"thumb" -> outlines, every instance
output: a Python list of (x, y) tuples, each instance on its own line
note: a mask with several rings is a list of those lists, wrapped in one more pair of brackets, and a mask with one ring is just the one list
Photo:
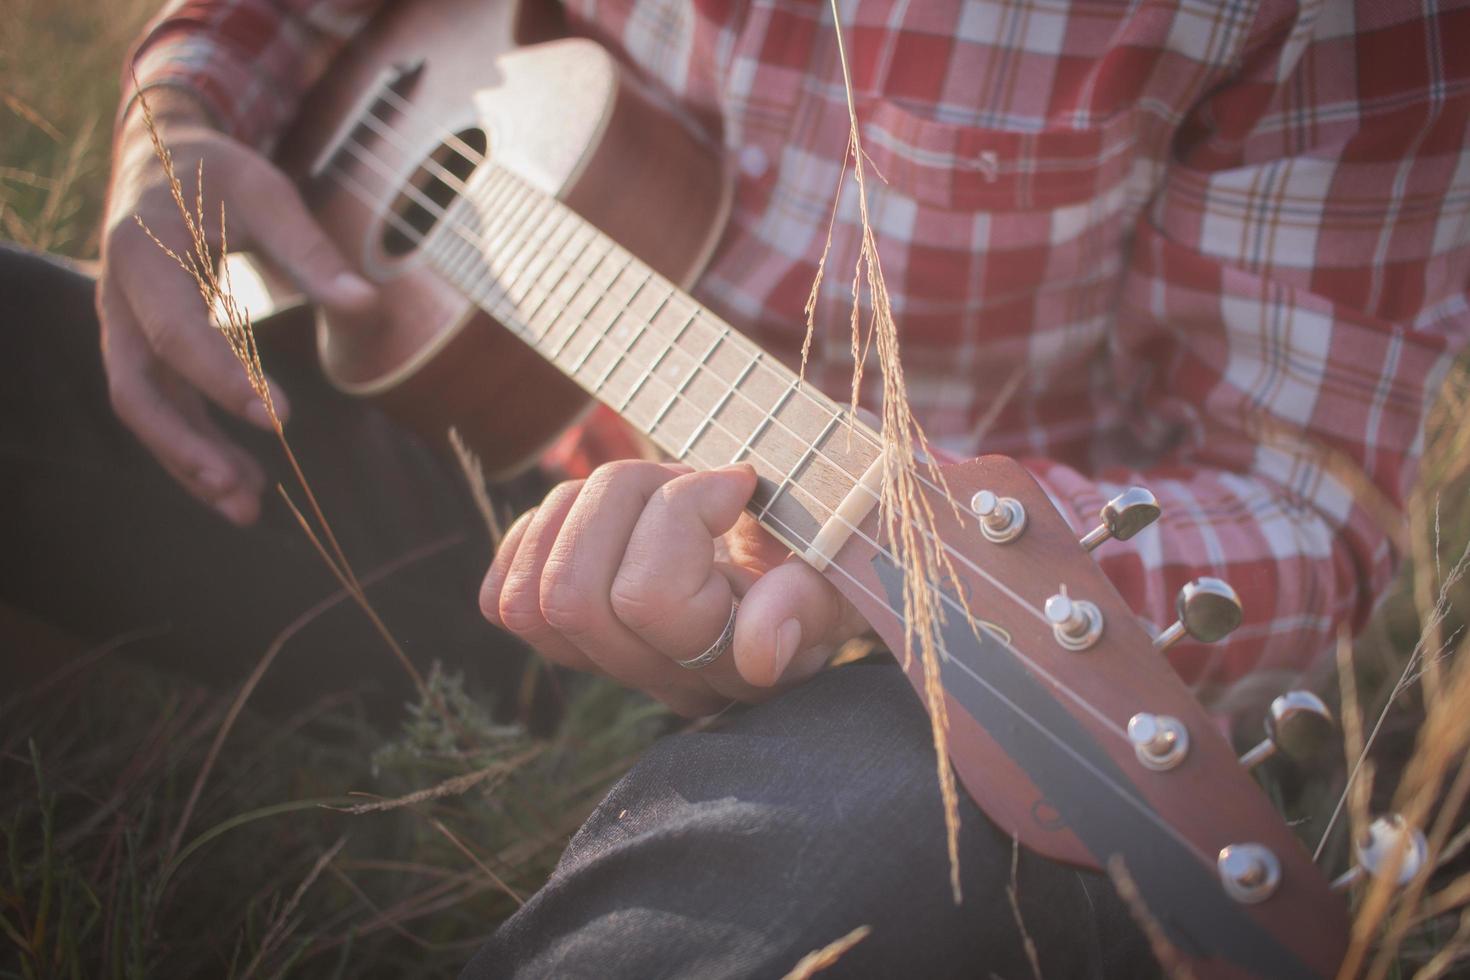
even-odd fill
[(239, 219), (254, 244), (286, 273), (312, 302), (342, 316), (353, 318), (369, 315), (377, 303), (376, 289), (364, 278), (354, 272), (307, 208), (296, 188), (288, 178), (267, 161), (258, 158), (252, 165), (262, 169), (240, 185), (251, 188), (250, 199), (238, 201)]
[(791, 560), (772, 569), (756, 581), (741, 600), (734, 640), (734, 653), (737, 670), (748, 683), (762, 688), (809, 677), (825, 664), (832, 646), (860, 633), (867, 628), (858, 612), (825, 577), (800, 560)]

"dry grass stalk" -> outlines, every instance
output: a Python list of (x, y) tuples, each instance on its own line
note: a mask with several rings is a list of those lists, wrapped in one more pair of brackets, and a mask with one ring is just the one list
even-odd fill
[(437, 817), (429, 817), (431, 825), (461, 853), (469, 859), (478, 869), (519, 906), (523, 906), (525, 902), (524, 898), (490, 868), (456, 835)]
[[(192, 210), (186, 202), (170, 153), (158, 133), (146, 93), (138, 91), (138, 98), (154, 151), (165, 172), (173, 199), (189, 236), (191, 247), (182, 254), (167, 246), (136, 214), (135, 219), (152, 240), (194, 279), (207, 308), (215, 311), (217, 326), (246, 375), (251, 387), (265, 408), (289, 466), (328, 547), (324, 547), (315, 530), (291, 500), (283, 485), (277, 487), (325, 562), (367, 617), (412, 681), (420, 695), (436, 704), (448, 721), (448, 710), (429, 691), (423, 678), (374, 609), (336, 537), (284, 433), (260, 359), (250, 316), (236, 299), (229, 283), (227, 231), (223, 203), (219, 215), (220, 246), (217, 252), (212, 248), (206, 231), (203, 198), (203, 165), (201, 160), (196, 175), (196, 194)], [(218, 269), (224, 269), (222, 281)]]
[(287, 901), (274, 916), (254, 956), (241, 975), (242, 980), (254, 976), (265, 958), (277, 949), (289, 936), (299, 923), (291, 919), (306, 893), (325, 869), (344, 847), (347, 840), (345, 836), (338, 839), (334, 845), (321, 855)]
[[(218, 729), (192, 786), (169, 844), (164, 863), (169, 863), (177, 853), (208, 778), (230, 733), (233, 729), (245, 705), (267, 671), (287, 642), (312, 622), (351, 595), (345, 586), (304, 611), (275, 636), (232, 701)], [(369, 586), (407, 566), (433, 556), (460, 542), (462, 537), (456, 534), (437, 540), (410, 552), (372, 572), (365, 581)]]
[(473, 500), (486, 526), (493, 550), (498, 551), (504, 532), (489, 493), (481, 461), (465, 442), (455, 427), (451, 426), (447, 432), (448, 440), (467, 483)]
[(480, 769), (454, 777), (430, 787), (392, 799), (376, 799), (372, 802), (345, 807), (328, 807), (335, 810), (356, 815), (372, 812), (385, 811), (463, 794), (490, 777), (509, 773), (543, 753), (547, 746), (545, 742), (533, 746), (507, 759), (497, 761)]
[[(847, 98), (849, 129), (843, 175), (850, 159), (856, 184), (861, 226), (860, 248), (854, 271), (850, 328), (854, 364), (849, 418), (856, 417), (865, 356), (869, 345), (876, 345), (883, 382), (881, 437), (884, 461), (879, 520), (903, 577), (904, 662), (910, 663), (917, 645), (924, 676), (924, 692), (936, 754), (936, 768), (944, 809), (952, 891), (956, 904), (961, 900), (958, 848), (959, 813), (956, 784), (947, 749), (949, 725), (946, 700), (940, 676), (938, 636), (945, 619), (940, 592), (934, 582), (959, 579), (941, 545), (932, 508), (923, 486), (921, 467), (958, 515), (958, 508), (934, 459), (924, 432), (910, 409), (899, 351), (898, 333), (869, 214), (863, 152), (837, 0), (831, 0), (838, 54)], [(814, 329), (812, 316), (825, 265), (825, 248), (808, 301), (808, 334), (803, 347), (803, 367)], [(867, 337), (863, 338), (860, 297), (865, 287), (872, 307)], [(840, 200), (842, 178), (836, 193)]]
[(818, 973), (829, 968), (851, 949), (871, 933), (871, 926), (862, 925), (835, 941), (804, 956), (782, 980), (806, 980)]
[(1435, 980), (1448, 975), (1451, 968), (1465, 956), (1470, 947), (1470, 909), (1461, 914), (1458, 928), (1453, 936), (1424, 967), (1413, 975), (1413, 980)]
[(1129, 872), (1121, 856), (1116, 855), (1108, 861), (1106, 869), (1118, 894), (1149, 943), (1150, 947), (1164, 974), (1174, 980), (1194, 980), (1194, 975), (1186, 958), (1168, 939), (1162, 927), (1150, 912)]
[(1006, 890), (1008, 899), (1023, 945), (1034, 980), (1042, 980), (1042, 976), (1037, 947), (1025, 925), (1018, 900), (1018, 867), (1020, 850), (1018, 837), (1013, 836), (1013, 848), (1009, 882)]
[(1344, 963), (1343, 976), (1354, 976), (1397, 898), (1397, 912), (1378, 940), (1378, 951), (1366, 975), (1372, 980), (1386, 976), (1413, 920), (1413, 912), (1423, 894), (1470, 786), (1470, 686), (1470, 663), (1463, 655), (1470, 644), (1462, 644), (1453, 669), (1447, 674), (1442, 694), (1426, 714), (1394, 801), (1395, 809), (1411, 827), (1425, 827), (1452, 770), (1458, 773), (1427, 839), (1426, 859), (1423, 868), (1398, 896), (1395, 883), (1404, 854), (1391, 854), (1385, 872), (1372, 882), (1354, 921), (1353, 942)]

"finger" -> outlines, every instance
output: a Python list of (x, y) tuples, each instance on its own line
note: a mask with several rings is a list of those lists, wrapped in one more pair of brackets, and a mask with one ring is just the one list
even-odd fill
[(832, 646), (860, 633), (867, 627), (857, 612), (825, 577), (800, 560), (791, 560), (771, 570), (754, 583), (743, 598), (737, 619), (734, 642), (734, 663), (743, 679), (754, 686), (767, 688), (803, 679), (820, 670), (828, 657)]
[[(501, 626), (535, 649), (540, 655), (551, 661), (580, 670), (594, 670), (595, 666), (576, 645), (568, 641), (548, 622), (541, 609), (541, 583), (548, 555), (565, 520), (583, 485), (583, 481), (569, 481), (554, 487), (528, 521), (512, 556), (498, 556), (492, 566), (491, 578), (496, 575), (495, 566), (502, 566), (498, 598), (494, 599), (495, 618)], [(488, 597), (482, 600), (488, 605), (491, 601)]]
[[(722, 706), (724, 700), (712, 694), (695, 672), (684, 670), (651, 647), (617, 618), (611, 604), (611, 589), (632, 532), (655, 490), (677, 476), (679, 471), (653, 462), (624, 461), (599, 468), (590, 478), (568, 515), (546, 562), (541, 586), (541, 609), (548, 622), (590, 660), (624, 684), (644, 690), (684, 714), (702, 714)], [(711, 637), (718, 634), (721, 620)]]
[[(109, 249), (109, 285), (115, 282), (118, 293), (114, 305), (126, 305), (132, 319), (156, 356), (202, 393), (226, 411), (270, 431), (274, 425), (242, 366), (219, 331), (213, 326), (198, 287), (183, 269), (135, 226), (125, 226), (116, 232)], [(181, 256), (190, 246), (182, 228), (174, 221), (153, 231)], [(275, 411), (283, 423), (289, 418), (290, 405), (283, 391), (273, 382), (269, 382)]]
[(257, 248), (280, 266), (312, 301), (341, 316), (362, 317), (370, 315), (376, 305), (376, 290), (367, 280), (355, 273), (309, 211), (294, 184), (277, 169), (260, 158), (250, 162), (237, 197), (249, 196), (250, 207), (244, 209), (237, 219)]
[(715, 539), (732, 528), (757, 485), (754, 470), (746, 464), (677, 477), (657, 488), (636, 522), (610, 590), (611, 606), (618, 619), (652, 647), (673, 660), (686, 660), (701, 653), (726, 625), (731, 611), (732, 593), (729, 581), (715, 566)]
[(519, 516), (505, 532), (482, 581), (478, 601), (483, 616), (494, 626), (503, 627), (499, 617), (499, 602), (505, 576), (524, 536), (538, 509), (534, 507)]
[[(251, 524), (259, 515), (259, 487), (263, 480), (257, 465), (213, 426), (193, 423), (180, 400), (159, 375), (159, 368), (125, 308), (110, 300), (99, 303), (104, 325), (104, 351), (112, 405), (117, 416), (171, 475), (192, 495), (237, 524)], [(202, 417), (202, 405), (196, 413)]]

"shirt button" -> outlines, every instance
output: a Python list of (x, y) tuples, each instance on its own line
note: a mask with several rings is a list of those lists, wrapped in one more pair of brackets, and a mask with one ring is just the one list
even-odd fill
[(738, 167), (744, 175), (752, 179), (758, 179), (764, 176), (769, 168), (769, 161), (766, 153), (761, 147), (754, 145), (746, 145), (740, 151), (738, 157)]

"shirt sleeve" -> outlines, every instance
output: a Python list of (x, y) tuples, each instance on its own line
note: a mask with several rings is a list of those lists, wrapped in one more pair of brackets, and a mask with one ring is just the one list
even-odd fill
[(1339, 623), (1362, 626), (1391, 581), (1430, 404), (1470, 329), (1465, 290), (1470, 278), (1470, 163), (1465, 122), (1470, 111), (1470, 60), (1458, 57), (1450, 41), (1470, 28), (1467, 10), (1424, 17), (1415, 5), (1358, 3), (1265, 7), (1242, 72), (1185, 119), (1161, 190), (1138, 225), (1119, 300), (1110, 376), (1127, 405), (1126, 438), (1163, 461), (1138, 468), (1119, 466), (1089, 475), (1051, 461), (1026, 461), (1078, 531), (1094, 526), (1103, 501), (1130, 483), (1150, 487), (1165, 510), (1159, 525), (1128, 542), (1108, 542), (1095, 555), (1135, 609), (1161, 627), (1173, 621), (1176, 590), (1196, 575), (1228, 580), (1241, 596), (1246, 618), (1229, 640), (1209, 646), (1187, 641), (1171, 650), (1172, 662), (1207, 702), (1254, 700), (1276, 693), (1330, 649)]
[(139, 91), (161, 86), (181, 87), (199, 97), (223, 131), (252, 146), (267, 152), (294, 114), (303, 95), (322, 74), (330, 60), (381, 4), (380, 0), (169, 0), (141, 37), (128, 64), (138, 80), (136, 90), (131, 76), (123, 79), (123, 113)]

